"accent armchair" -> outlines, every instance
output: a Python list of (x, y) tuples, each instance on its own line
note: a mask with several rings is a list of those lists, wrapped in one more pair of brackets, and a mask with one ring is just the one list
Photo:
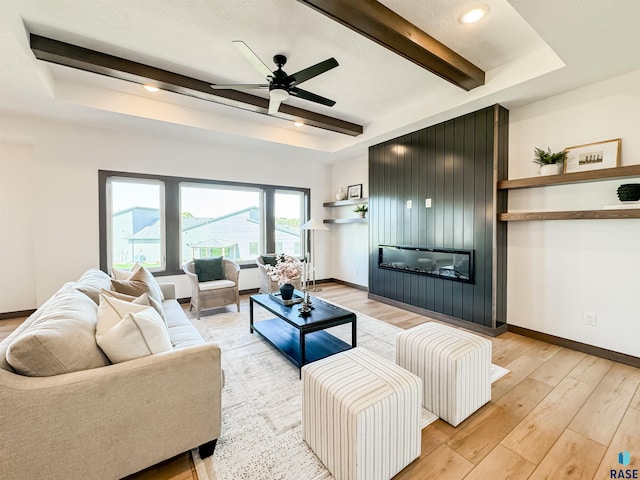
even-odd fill
[(240, 308), (238, 281), (240, 268), (237, 263), (227, 259), (223, 259), (224, 279), (200, 282), (196, 273), (195, 265), (195, 261), (190, 261), (183, 266), (183, 270), (191, 282), (192, 290), (190, 310), (195, 306), (197, 319), (200, 319), (201, 310), (223, 306), (236, 303), (238, 313)]

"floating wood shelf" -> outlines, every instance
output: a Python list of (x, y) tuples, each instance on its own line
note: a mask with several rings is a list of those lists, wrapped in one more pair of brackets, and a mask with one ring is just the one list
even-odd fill
[(327, 202), (323, 203), (323, 207), (336, 207), (352, 205), (369, 203), (368, 202), (368, 198), (361, 198), (357, 199), (351, 199), (331, 202)]
[(610, 179), (636, 176), (640, 176), (640, 164), (621, 167), (570, 173), (556, 175), (525, 178), (509, 180), (505, 180), (498, 182), (498, 189), (503, 190), (529, 188), (557, 185), (607, 180)]
[(592, 219), (640, 219), (640, 209), (633, 209), (590, 210), (576, 211), (542, 212), (515, 212), (498, 214), (498, 220), (503, 221), (520, 221), (543, 220), (569, 220)]
[(323, 223), (328, 224), (337, 224), (358, 223), (367, 223), (367, 218), (362, 218), (358, 217), (356, 218), (345, 218), (325, 219), (324, 218)]

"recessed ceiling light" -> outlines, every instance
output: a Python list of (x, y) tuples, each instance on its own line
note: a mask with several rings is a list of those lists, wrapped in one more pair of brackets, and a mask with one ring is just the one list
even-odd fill
[(143, 88), (148, 91), (154, 93), (158, 92), (160, 89), (157, 87), (150, 85), (143, 85)]
[(470, 8), (466, 10), (461, 14), (459, 18), (460, 22), (465, 23), (474, 23), (480, 20), (488, 13), (489, 9), (488, 5), (478, 5)]
[(304, 123), (296, 121), (297, 122), (292, 123), (295, 124), (293, 125), (297, 127), (301, 127), (305, 124)]

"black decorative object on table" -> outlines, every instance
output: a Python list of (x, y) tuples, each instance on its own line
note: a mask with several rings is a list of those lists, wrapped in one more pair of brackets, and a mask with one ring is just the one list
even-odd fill
[(281, 298), (286, 301), (292, 299), (294, 291), (294, 287), (293, 285), (289, 283), (285, 283), (280, 286), (280, 288)]
[(624, 184), (617, 188), (617, 194), (620, 201), (624, 202), (629, 201), (636, 201), (640, 200), (640, 184)]

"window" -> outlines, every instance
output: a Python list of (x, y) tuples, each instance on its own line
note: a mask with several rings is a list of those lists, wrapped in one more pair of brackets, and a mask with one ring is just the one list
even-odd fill
[(223, 256), (238, 262), (254, 261), (257, 254), (252, 254), (251, 243), (263, 244), (261, 214), (261, 189), (253, 188), (242, 189), (238, 187), (188, 183), (182, 183), (180, 187), (181, 221), (181, 247), (182, 253), (181, 262), (184, 263), (194, 258), (204, 258), (214, 256)]
[(108, 263), (117, 268), (128, 269), (137, 261), (153, 271), (165, 270), (163, 237), (159, 233), (164, 230), (163, 187), (163, 182), (147, 180), (136, 180), (113, 177), (107, 181), (107, 224), (110, 248), (107, 253)]
[(304, 223), (305, 213), (304, 209), (305, 201), (304, 192), (276, 190), (275, 195), (275, 215), (275, 233), (276, 253), (284, 253), (295, 256), (300, 256), (302, 251), (301, 247), (303, 240), (303, 232), (300, 226)]
[(242, 265), (253, 266), (258, 254), (274, 252), (299, 256), (304, 250), (304, 235), (301, 226), (308, 217), (309, 189), (127, 173), (99, 171), (100, 235), (100, 267), (107, 272), (113, 267), (128, 268), (138, 260), (157, 274), (181, 274), (181, 265), (193, 259), (220, 256), (234, 260)]

